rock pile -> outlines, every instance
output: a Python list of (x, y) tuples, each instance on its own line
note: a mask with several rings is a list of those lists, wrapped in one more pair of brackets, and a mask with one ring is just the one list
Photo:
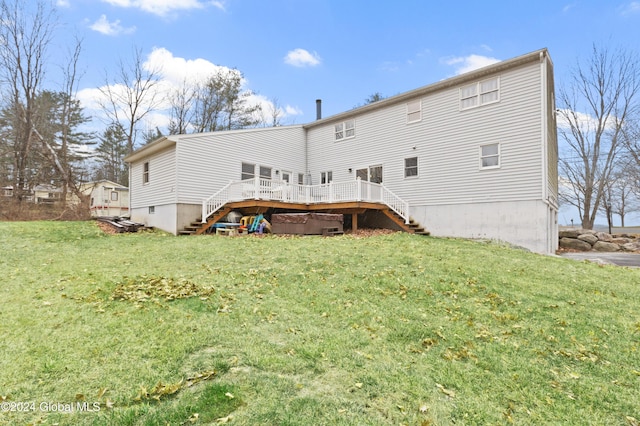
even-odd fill
[(616, 234), (612, 235), (607, 233), (590, 230), (580, 229), (559, 230), (559, 245), (561, 249), (569, 249), (581, 251), (587, 251), (614, 252), (618, 251), (633, 252), (640, 252), (640, 239), (638, 235), (620, 234)]

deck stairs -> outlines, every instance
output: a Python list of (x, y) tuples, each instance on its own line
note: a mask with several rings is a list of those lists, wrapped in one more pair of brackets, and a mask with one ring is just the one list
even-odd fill
[(381, 211), (397, 225), (406, 232), (418, 235), (429, 236), (430, 232), (427, 230), (410, 216), (408, 223), (405, 223), (405, 220), (399, 215), (391, 209), (386, 209)]
[(208, 218), (206, 223), (202, 223), (201, 219), (199, 218), (195, 221), (191, 223), (178, 233), (180, 235), (199, 235), (205, 233), (212, 225), (216, 223), (229, 213), (232, 209), (231, 207), (225, 206)]

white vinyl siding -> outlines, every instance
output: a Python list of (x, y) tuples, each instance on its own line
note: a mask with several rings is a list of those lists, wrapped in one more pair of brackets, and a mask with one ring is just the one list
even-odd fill
[(241, 163), (255, 165), (253, 177), (260, 175), (260, 166), (278, 170), (286, 169), (295, 173), (305, 171), (305, 139), (303, 127), (301, 125), (267, 128), (239, 130), (177, 136), (178, 161), (178, 203), (198, 204), (221, 189), (232, 180), (237, 181), (241, 176)]
[[(334, 181), (339, 182), (355, 179), (353, 173), (347, 173), (350, 167), (358, 175), (365, 166), (380, 164), (384, 165), (384, 186), (413, 205), (458, 204), (482, 201), (507, 201), (540, 199), (542, 191), (541, 179), (542, 157), (540, 153), (541, 137), (540, 63), (532, 62), (500, 73), (500, 101), (489, 108), (473, 108), (460, 115), (460, 85), (454, 85), (420, 96), (422, 102), (421, 115), (430, 118), (407, 126), (407, 102), (403, 101), (367, 111), (357, 116), (358, 138), (349, 144), (329, 143), (333, 138), (333, 123), (311, 125), (308, 131), (308, 167), (314, 177), (324, 170), (333, 170)], [(500, 173), (479, 173), (479, 144), (501, 141), (501, 162)], [(418, 177), (409, 179), (405, 177), (404, 159), (419, 156), (420, 168)], [(490, 76), (474, 82), (491, 80)]]
[[(155, 205), (168, 204), (176, 201), (176, 182), (175, 147), (171, 147), (160, 152), (150, 155), (145, 161), (132, 164), (130, 169), (131, 177), (131, 208), (144, 207)], [(145, 168), (145, 164), (147, 164), (146, 170), (149, 175), (149, 181), (144, 183)]]

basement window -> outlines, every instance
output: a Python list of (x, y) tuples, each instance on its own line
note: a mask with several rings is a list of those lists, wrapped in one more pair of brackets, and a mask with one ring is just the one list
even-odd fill
[(155, 212), (155, 206), (149, 206), (148, 209), (148, 213), (150, 214), (154, 214)]

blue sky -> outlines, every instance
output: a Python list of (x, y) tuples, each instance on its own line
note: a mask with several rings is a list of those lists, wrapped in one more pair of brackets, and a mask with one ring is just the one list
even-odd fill
[(206, 70), (218, 66), (240, 69), (246, 79), (246, 86), (267, 100), (276, 98), (287, 111), (284, 123), (303, 123), (315, 119), (315, 99), (322, 98), (325, 116), (350, 109), (375, 92), (390, 96), (428, 84), (489, 63), (514, 57), (544, 47), (549, 49), (555, 65), (558, 84), (578, 57), (587, 57), (593, 43), (634, 46), (640, 38), (640, 1), (552, 0), (524, 1), (458, 1), (398, 0), (394, 1), (326, 0), (57, 0), (59, 16), (67, 34), (75, 34), (83, 38), (83, 77), (80, 88), (89, 89), (103, 85), (105, 72), (113, 74), (119, 60), (130, 60), (134, 48), (141, 49), (144, 57), (176, 79), (188, 68)]
[[(375, 92), (390, 96), (438, 81), (501, 60), (512, 58), (544, 47), (548, 48), (555, 65), (556, 86), (562, 85), (576, 60), (588, 58), (593, 44), (636, 49), (640, 35), (640, 1), (620, 0), (521, 0), (447, 1), (413, 0), (378, 1), (349, 0), (57, 0), (57, 8), (64, 35), (56, 40), (56, 48), (64, 53), (70, 34), (84, 39), (81, 68), (84, 73), (78, 95), (92, 116), (98, 118), (100, 113), (91, 109), (98, 94), (97, 88), (105, 83), (105, 75), (115, 75), (119, 61), (130, 62), (134, 49), (141, 49), (146, 65), (160, 70), (166, 88), (222, 67), (239, 69), (245, 76), (245, 87), (257, 93), (254, 100), (267, 105), (275, 98), (284, 111), (283, 124), (305, 123), (315, 119), (315, 99), (322, 98), (324, 117), (353, 108)], [(155, 114), (147, 126), (162, 126), (168, 122), (167, 114)], [(567, 213), (561, 222), (567, 222), (572, 215)]]

